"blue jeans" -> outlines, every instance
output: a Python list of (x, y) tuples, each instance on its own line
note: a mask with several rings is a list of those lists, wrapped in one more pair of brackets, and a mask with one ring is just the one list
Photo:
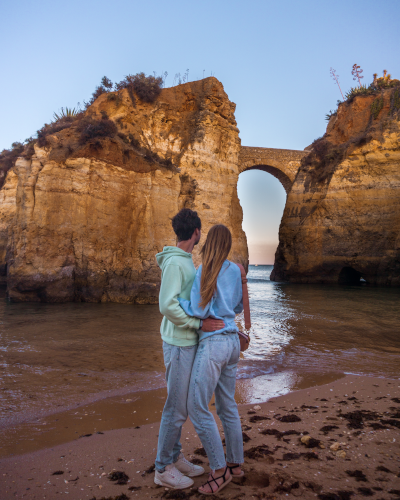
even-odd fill
[(227, 461), (236, 464), (243, 463), (243, 442), (241, 424), (236, 402), (234, 398), (237, 366), (240, 354), (240, 343), (237, 333), (230, 333), (226, 334), (216, 334), (206, 338), (199, 343), (192, 371), (189, 390), (188, 403), (189, 416), (201, 441), (209, 459), (211, 469), (215, 470), (223, 468), (226, 464), (224, 452), (217, 425), (213, 416), (208, 407), (213, 394), (215, 391), (216, 411), (223, 425), (225, 436)]
[(182, 426), (187, 419), (188, 414), (187, 407), (187, 402), (190, 378), (193, 364), (197, 349), (197, 345), (188, 347), (181, 347), (168, 344), (163, 342), (164, 361), (166, 369), (166, 373), (167, 389), (168, 393), (161, 420), (159, 433), (157, 455), (155, 463), (156, 470), (163, 471), (166, 466), (177, 461), (181, 450), (181, 445), (180, 441)]

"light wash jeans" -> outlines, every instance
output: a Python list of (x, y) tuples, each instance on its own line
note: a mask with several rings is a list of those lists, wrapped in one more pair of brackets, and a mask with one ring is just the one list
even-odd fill
[(159, 433), (157, 455), (155, 463), (156, 470), (163, 471), (166, 466), (177, 461), (181, 450), (181, 445), (180, 441), (182, 426), (187, 419), (188, 414), (187, 407), (187, 402), (190, 379), (193, 365), (197, 349), (197, 345), (188, 347), (180, 347), (168, 344), (163, 342), (164, 361), (166, 369), (166, 373), (167, 389), (168, 393), (161, 420)]
[(216, 334), (206, 338), (199, 343), (191, 375), (188, 400), (188, 408), (189, 416), (201, 441), (209, 459), (211, 469), (215, 470), (223, 468), (226, 464), (224, 452), (217, 425), (213, 416), (208, 407), (213, 394), (215, 391), (216, 411), (222, 422), (225, 434), (227, 461), (236, 464), (243, 463), (243, 442), (241, 424), (236, 402), (234, 398), (237, 366), (240, 354), (240, 343), (237, 333), (229, 333), (227, 334)]

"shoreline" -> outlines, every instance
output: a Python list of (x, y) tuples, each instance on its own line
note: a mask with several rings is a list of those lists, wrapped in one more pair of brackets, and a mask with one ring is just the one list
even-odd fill
[[(12, 456), (36, 451), (72, 441), (79, 436), (145, 424), (150, 422), (155, 423), (160, 419), (166, 395), (166, 387), (164, 383), (162, 386), (133, 392), (124, 388), (117, 390), (114, 394), (101, 398), (94, 397), (92, 401), (80, 403), (43, 415), (30, 416), (24, 421), (20, 421), (1, 428), (0, 439), (0, 459)], [(262, 375), (252, 378), (243, 378), (237, 379), (235, 399), (239, 405), (258, 404), (272, 398), (315, 387), (343, 378), (347, 374), (339, 373), (328, 373), (323, 375), (316, 373), (290, 374), (290, 372), (277, 372)], [(292, 376), (297, 377), (297, 382), (293, 384)]]
[[(271, 398), (266, 403), (239, 405), (245, 444), (245, 478), (239, 483), (233, 482), (219, 494), (218, 498), (271, 498), (282, 495), (288, 498), (314, 498), (318, 495), (336, 494), (336, 497), (322, 496), (325, 500), (351, 498), (361, 498), (372, 495), (376, 498), (400, 498), (400, 448), (399, 439), (400, 417), (400, 380), (393, 379), (348, 375), (333, 382)], [(172, 493), (155, 485), (150, 470), (154, 462), (159, 417), (152, 422), (80, 437), (73, 441), (32, 452), (0, 459), (2, 474), (0, 486), (0, 499), (5, 500), (22, 496), (27, 499), (46, 498), (53, 499), (65, 494), (69, 500), (113, 497), (123, 494), (130, 498), (173, 498)], [(208, 466), (207, 458), (202, 455), (201, 444), (189, 420), (183, 427), (182, 442), (187, 459), (195, 458)], [(125, 485), (117, 485), (106, 478), (112, 470), (124, 472), (130, 478)], [(314, 446), (309, 448), (299, 440), (307, 435), (321, 442), (309, 441)], [(195, 489), (184, 490), (185, 498), (197, 495)], [(206, 475), (195, 480), (196, 488), (205, 481)], [(335, 451), (330, 450), (333, 443)]]

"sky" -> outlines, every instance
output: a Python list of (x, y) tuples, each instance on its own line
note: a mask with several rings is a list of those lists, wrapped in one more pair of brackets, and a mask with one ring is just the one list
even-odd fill
[[(38, 0), (0, 2), (0, 149), (9, 148), (14, 141), (23, 141), (52, 119), (53, 113), (63, 106), (73, 107), (89, 98), (104, 74), (114, 81), (121, 81), (125, 75), (140, 72), (148, 74), (167, 72), (166, 86), (172, 86), (175, 74), (189, 72), (189, 81), (212, 75), (221, 81), (231, 101), (237, 103), (236, 116), (242, 145), (291, 149), (303, 149), (325, 133), (325, 114), (336, 107), (341, 92), (330, 77), (330, 67), (336, 68), (343, 94), (357, 83), (352, 80), (351, 69), (355, 62), (365, 71), (363, 83), (370, 84), (373, 73), (382, 74), (383, 68), (400, 80), (399, 32), (400, 0), (335, 0), (273, 0), (205, 0), (201, 2), (149, 0), (145, 1), (125, 0), (104, 1), (72, 0), (65, 2)], [(249, 171), (240, 175), (238, 191), (244, 212), (243, 227), (248, 237), (251, 263), (271, 264), (278, 241), (278, 230), (284, 207), (286, 195), (280, 183), (267, 172)]]

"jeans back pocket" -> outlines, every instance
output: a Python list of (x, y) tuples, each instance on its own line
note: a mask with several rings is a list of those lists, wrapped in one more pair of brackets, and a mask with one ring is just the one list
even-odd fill
[(209, 354), (210, 360), (219, 365), (226, 363), (230, 356), (231, 352), (229, 340), (226, 335), (211, 336), (208, 340)]

